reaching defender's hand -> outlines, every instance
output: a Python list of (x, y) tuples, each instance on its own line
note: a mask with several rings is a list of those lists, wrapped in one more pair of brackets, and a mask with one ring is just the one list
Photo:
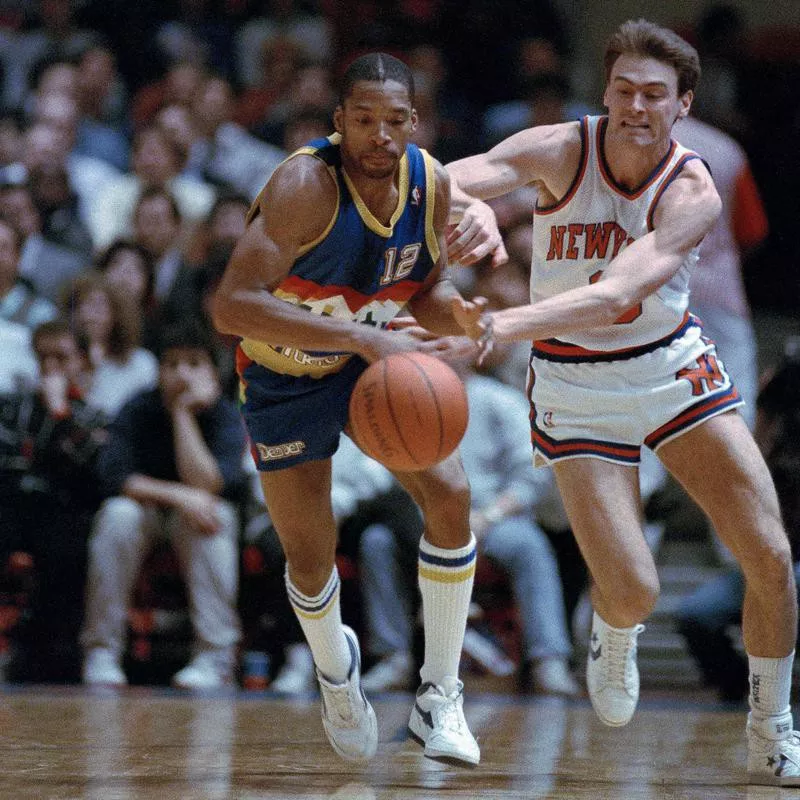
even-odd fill
[(485, 202), (475, 199), (466, 209), (460, 222), (455, 226), (450, 228), (447, 235), (448, 257), (449, 262), (458, 262), (462, 265), (467, 266), (475, 263), (491, 253), (491, 266), (495, 268), (507, 262), (508, 255), (500, 233), (494, 211)]
[(477, 362), (480, 366), (494, 348), (493, 319), (492, 314), (486, 311), (488, 303), (487, 299), (483, 297), (476, 297), (470, 300), (459, 297), (453, 299), (452, 304), (453, 315), (456, 321), (462, 328), (467, 336), (478, 345), (478, 358)]

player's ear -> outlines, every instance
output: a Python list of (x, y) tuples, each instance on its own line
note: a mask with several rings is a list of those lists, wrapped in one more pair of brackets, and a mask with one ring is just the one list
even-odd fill
[(693, 90), (688, 90), (680, 97), (680, 107), (677, 118), (682, 119), (688, 116), (693, 99)]
[(343, 110), (341, 105), (337, 105), (334, 111), (333, 116), (334, 128), (337, 133), (342, 134), (343, 130)]
[(410, 117), (411, 129), (413, 131), (415, 131), (418, 125), (418, 115), (416, 109), (412, 108)]
[(609, 104), (608, 97), (610, 91), (610, 87), (606, 84), (603, 95), (602, 100), (604, 107), (608, 108)]

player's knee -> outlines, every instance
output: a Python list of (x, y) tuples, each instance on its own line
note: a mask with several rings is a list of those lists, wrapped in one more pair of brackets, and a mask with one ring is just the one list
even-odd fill
[(776, 587), (782, 586), (794, 582), (793, 559), (788, 539), (781, 529), (777, 532), (749, 546), (742, 560), (741, 566), (749, 586), (763, 586), (768, 591), (774, 591)]

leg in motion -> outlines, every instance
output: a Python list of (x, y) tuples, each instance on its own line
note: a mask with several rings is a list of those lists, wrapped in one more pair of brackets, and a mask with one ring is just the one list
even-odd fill
[(268, 509), (286, 556), (286, 583), (290, 601), (313, 654), (321, 692), (323, 727), (334, 750), (344, 759), (363, 762), (375, 754), (378, 741), (376, 716), (361, 687), (359, 643), (353, 631), (342, 623), (339, 600), (340, 582), (335, 563), (336, 529), (330, 502), (331, 477), (329, 460), (306, 462), (287, 469), (261, 473), (261, 480)]
[(555, 465), (555, 475), (574, 534), (592, 576), (591, 598), (594, 610), (590, 643), (587, 660), (587, 686), (594, 709), (603, 723), (615, 727), (627, 724), (635, 712), (639, 694), (639, 674), (636, 660), (638, 635), (645, 629), (640, 622), (648, 616), (655, 604), (659, 589), (655, 565), (641, 528), (641, 514), (637, 469), (592, 458), (565, 459)]
[(710, 518), (719, 535), (735, 556), (745, 577), (745, 594), (742, 618), (744, 642), (749, 664), (748, 773), (751, 782), (785, 786), (800, 786), (800, 736), (794, 731), (790, 702), (791, 681), (797, 628), (797, 596), (789, 541), (783, 529), (777, 496), (769, 471), (743, 419), (736, 413), (730, 412), (710, 420), (659, 448), (658, 455)]
[(422, 599), (425, 640), (425, 658), (420, 672), (422, 680), (410, 718), (409, 729), (413, 736), (423, 743), (427, 757), (453, 760), (473, 765), (480, 762), (480, 750), (467, 724), (463, 711), (463, 682), (458, 678), (459, 664), (475, 571), (476, 543), (469, 529), (469, 486), (457, 453), (425, 472), (397, 476), (422, 509), (426, 528), (419, 549), (418, 576)]

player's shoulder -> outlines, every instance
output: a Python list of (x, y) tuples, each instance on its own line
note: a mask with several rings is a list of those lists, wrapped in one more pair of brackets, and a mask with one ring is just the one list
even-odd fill
[(257, 198), (250, 216), (254, 217), (259, 213), (276, 213), (290, 215), (296, 212), (304, 214), (318, 214), (329, 217), (338, 202), (338, 187), (333, 167), (311, 150), (300, 149), (278, 166)]

